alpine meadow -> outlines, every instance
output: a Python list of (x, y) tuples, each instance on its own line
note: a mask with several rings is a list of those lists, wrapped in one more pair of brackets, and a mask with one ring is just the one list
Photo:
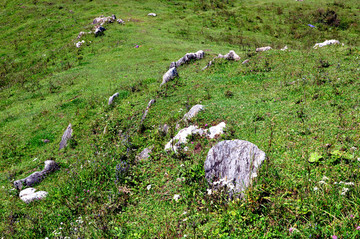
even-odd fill
[(0, 0), (0, 238), (275, 238), (360, 238), (360, 5), (358, 0), (178, 0)]

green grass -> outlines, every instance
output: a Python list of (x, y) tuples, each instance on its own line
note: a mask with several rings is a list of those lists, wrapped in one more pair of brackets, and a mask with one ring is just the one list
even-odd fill
[[(173, 238), (177, 237), (246, 238), (324, 238), (336, 235), (340, 238), (356, 238), (359, 234), (359, 163), (359, 66), (359, 8), (355, 1), (264, 1), (156, 1), (38, 1), (23, 3), (16, 1), (2, 1), (0, 39), (7, 42), (0, 51), (0, 135), (2, 139), (0, 145), (0, 238), (70, 237), (75, 238)], [(256, 182), (246, 192), (245, 200), (229, 201), (223, 191), (208, 196), (203, 166), (209, 149), (222, 139), (240, 139), (252, 142), (265, 152), (268, 158), (261, 168)], [(175, 155), (164, 151), (164, 146), (176, 132), (175, 126), (191, 106), (202, 103), (207, 108), (191, 122), (201, 127), (225, 121), (227, 125), (226, 133), (218, 139), (212, 140), (197, 136), (190, 139), (188, 152)], [(20, 200), (11, 182), (43, 168), (43, 162), (49, 159), (57, 161), (62, 168), (34, 187), (49, 192), (49, 196), (44, 200), (27, 205)], [(92, 30), (91, 22), (94, 17), (113, 14), (125, 20), (125, 25), (109, 24), (104, 36), (85, 35), (86, 44), (79, 49), (75, 48), (77, 33)], [(160, 88), (161, 78), (171, 62), (199, 49), (206, 50), (205, 59), (178, 67), (179, 77)], [(242, 58), (239, 63), (217, 59), (208, 70), (200, 70), (219, 53), (225, 54), (233, 48)], [(73, 139), (63, 151), (57, 151), (62, 134), (70, 122), (74, 127)], [(148, 146), (155, 146), (150, 160), (136, 163), (135, 156)], [(312, 46), (327, 39), (338, 39), (344, 46), (329, 46), (315, 50)], [(142, 114), (149, 100), (155, 98), (156, 102), (151, 108), (144, 124), (140, 125)], [(162, 136), (157, 127), (166, 123), (171, 127), (168, 136)], [(275, 50), (255, 54), (255, 47), (271, 45)], [(112, 106), (107, 105), (108, 97), (117, 92), (121, 93)], [(313, 152), (322, 157), (317, 163), (307, 162)], [(345, 196), (341, 194), (343, 186), (350, 189)], [(157, 17), (147, 17), (148, 12), (157, 12)], [(175, 194), (181, 195), (179, 202), (172, 200)], [(355, 183), (347, 187), (339, 181)], [(244, 59), (251, 59), (248, 64), (240, 64)], [(319, 184), (325, 175), (327, 184)], [(289, 51), (279, 51), (287, 44)]]

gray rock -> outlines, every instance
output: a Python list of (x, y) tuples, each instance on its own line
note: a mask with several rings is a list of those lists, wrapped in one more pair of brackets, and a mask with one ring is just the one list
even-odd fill
[(220, 142), (210, 149), (204, 165), (205, 172), (205, 176), (210, 185), (216, 189), (220, 187), (227, 186), (227, 189), (231, 197), (235, 194), (241, 193), (240, 196), (243, 196), (242, 192), (251, 184), (253, 178), (257, 177), (257, 171), (260, 166), (266, 157), (265, 153), (262, 151), (255, 145), (247, 141), (241, 140), (228, 140)]
[(83, 36), (87, 34), (88, 33), (82, 31), (78, 34), (77, 39), (79, 39)]
[(67, 145), (67, 141), (72, 137), (72, 132), (73, 132), (71, 123), (70, 123), (64, 133), (62, 137), (62, 139), (60, 143), (59, 150), (60, 150), (66, 146)]
[(35, 200), (40, 200), (46, 197), (49, 194), (45, 191), (38, 191), (37, 193), (35, 188), (28, 188), (23, 190), (19, 193), (19, 195), (20, 199), (26, 203), (29, 203)]
[(273, 49), (269, 46), (265, 46), (267, 47), (256, 48), (256, 52), (260, 52), (267, 51)]
[(162, 136), (166, 136), (168, 134), (169, 130), (170, 127), (166, 124), (162, 125), (160, 125), (158, 130), (159, 130), (160, 135)]
[(184, 56), (177, 61), (170, 64), (170, 68), (174, 67), (178, 67), (184, 64), (189, 62), (191, 60), (197, 60), (202, 59), (205, 55), (204, 51), (200, 50), (195, 53), (186, 53), (185, 56)]
[(244, 61), (243, 60), (242, 64), (246, 64), (249, 63), (250, 60), (248, 59)]
[(219, 53), (218, 58), (224, 58), (224, 59), (237, 61), (241, 59), (240, 58), (235, 52), (236, 51), (230, 50), (229, 53), (228, 53), (225, 55), (220, 54)]
[(119, 93), (117, 92), (114, 94), (110, 97), (109, 96), (108, 105), (111, 105), (113, 102), (115, 98), (119, 96)]
[(150, 153), (151, 153), (154, 147), (152, 146), (153, 147), (148, 147), (143, 150), (140, 154), (136, 156), (136, 158), (138, 161), (142, 161), (146, 160), (150, 157)]
[(125, 24), (125, 21), (121, 19), (119, 19), (116, 21), (120, 24)]
[(102, 35), (106, 29), (104, 27), (100, 26), (96, 26), (95, 29), (94, 33), (96, 37), (97, 36)]
[(30, 187), (35, 184), (40, 182), (44, 179), (46, 175), (54, 171), (58, 170), (59, 166), (58, 165), (55, 161), (51, 160), (46, 160), (44, 169), (42, 171), (38, 171), (33, 173), (27, 177), (23, 179), (17, 180), (14, 183), (14, 187), (19, 190), (21, 190), (23, 186), (28, 186)]
[(149, 13), (148, 16), (151, 16), (156, 17), (158, 15), (155, 13)]
[(183, 120), (186, 122), (190, 120), (194, 117), (201, 111), (205, 108), (203, 107), (205, 106), (198, 104), (194, 106), (189, 110), (189, 112), (184, 115)]
[(156, 102), (155, 99), (151, 99), (148, 104), (146, 109), (145, 110), (141, 120), (141, 124), (142, 124), (146, 117), (148, 113), (151, 106)]
[(178, 71), (177, 73), (176, 67), (173, 67), (169, 69), (163, 76), (163, 80), (160, 86), (161, 86), (168, 82), (176, 77), (178, 77)]
[(110, 17), (111, 16), (107, 17), (103, 17), (105, 16), (98, 17), (93, 20), (92, 24), (98, 24), (102, 25), (106, 23), (112, 23), (116, 20), (116, 16), (114, 14)]
[(83, 40), (78, 42), (74, 45), (78, 48), (80, 48), (82, 45), (83, 44), (86, 42)]

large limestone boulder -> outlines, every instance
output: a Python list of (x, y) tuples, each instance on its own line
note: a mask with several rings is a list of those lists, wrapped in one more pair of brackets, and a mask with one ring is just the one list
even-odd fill
[(266, 157), (265, 153), (262, 151), (255, 145), (247, 141), (241, 140), (227, 140), (220, 142), (209, 150), (204, 166), (205, 176), (210, 185), (215, 189), (226, 186), (231, 197), (235, 194), (240, 194), (242, 197), (242, 192), (252, 183), (253, 178), (257, 177), (257, 171), (260, 166)]
[(29, 203), (35, 200), (40, 200), (46, 197), (49, 194), (45, 191), (38, 191), (37, 193), (35, 188), (28, 188), (23, 190), (22, 190), (19, 195), (20, 199), (26, 203)]

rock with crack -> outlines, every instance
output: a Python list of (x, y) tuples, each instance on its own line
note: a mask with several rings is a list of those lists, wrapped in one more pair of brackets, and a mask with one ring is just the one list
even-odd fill
[(171, 150), (175, 152), (176, 153), (181, 147), (183, 145), (187, 144), (188, 140), (187, 139), (188, 136), (198, 134), (202, 136), (203, 134), (211, 139), (214, 138), (218, 135), (222, 134), (224, 129), (226, 125), (224, 122), (222, 122), (216, 126), (210, 127), (208, 130), (200, 129), (196, 126), (192, 125), (179, 131), (177, 135), (170, 140), (165, 146), (165, 150), (167, 151)]
[(83, 40), (78, 42), (74, 45), (78, 48), (80, 48), (82, 45), (83, 44), (86, 42)]
[(148, 160), (149, 156), (150, 158), (150, 153), (151, 153), (154, 147), (153, 145), (152, 147), (148, 147), (143, 150), (140, 154), (136, 156), (136, 160), (139, 161), (144, 161)]
[(98, 26), (95, 27), (95, 31), (94, 32), (95, 36), (98, 36), (104, 34), (104, 30), (105, 31), (107, 30), (103, 27), (98, 25)]
[(341, 43), (337, 40), (333, 40), (335, 39), (331, 40), (327, 40), (321, 43), (316, 43), (313, 48), (316, 49), (320, 47), (324, 47), (324, 46), (336, 44), (340, 44)]
[(227, 140), (220, 142), (211, 148), (204, 163), (205, 176), (209, 184), (215, 189), (226, 186), (228, 192), (231, 197), (234, 195), (242, 197), (244, 190), (249, 187), (252, 181), (257, 175), (257, 171), (266, 157), (265, 153), (262, 151), (255, 145), (247, 141), (241, 140)]
[(118, 97), (119, 95), (119, 93), (117, 92), (114, 94), (110, 97), (109, 96), (108, 105), (111, 105), (113, 103), (114, 99)]
[(269, 46), (264, 47), (256, 48), (256, 52), (260, 52), (267, 51), (273, 49)]
[(192, 60), (197, 60), (202, 59), (205, 55), (204, 51), (200, 50), (195, 53), (187, 53), (181, 58), (177, 61), (170, 64), (170, 68), (174, 67), (178, 67), (182, 65), (187, 63)]
[(219, 53), (218, 58), (224, 58), (224, 59), (237, 61), (241, 59), (235, 52), (236, 51), (230, 50), (229, 53), (228, 53), (225, 55), (220, 54)]
[(25, 186), (31, 187), (33, 185), (40, 182), (44, 179), (46, 175), (57, 170), (58, 170), (59, 166), (58, 165), (55, 161), (51, 160), (46, 160), (44, 169), (42, 171), (38, 171), (33, 173), (27, 177), (23, 179), (17, 180), (14, 183), (14, 187), (19, 190), (20, 190)]
[(60, 150), (66, 146), (67, 145), (67, 141), (72, 137), (72, 132), (73, 132), (71, 123), (70, 123), (64, 133), (62, 137), (62, 139), (60, 143), (59, 150)]
[(26, 203), (29, 203), (35, 200), (40, 200), (46, 197), (49, 194), (45, 191), (37, 191), (37, 193), (35, 188), (28, 188), (23, 190), (19, 193), (19, 195), (20, 199)]
[(151, 16), (156, 17), (158, 15), (155, 13), (150, 13), (146, 16)]
[(177, 67), (173, 67), (169, 69), (163, 76), (163, 80), (160, 86), (160, 87), (170, 81), (176, 77), (178, 77), (179, 76), (177, 71), (176, 68)]
[(146, 108), (142, 117), (140, 125), (141, 124), (142, 124), (145, 119), (146, 118), (148, 113), (151, 106), (156, 102), (155, 99), (151, 99), (148, 104)]
[(199, 104), (198, 104), (194, 106), (189, 110), (189, 112), (184, 115), (183, 120), (183, 121), (187, 122), (197, 115), (200, 111), (204, 110), (204, 106)]

